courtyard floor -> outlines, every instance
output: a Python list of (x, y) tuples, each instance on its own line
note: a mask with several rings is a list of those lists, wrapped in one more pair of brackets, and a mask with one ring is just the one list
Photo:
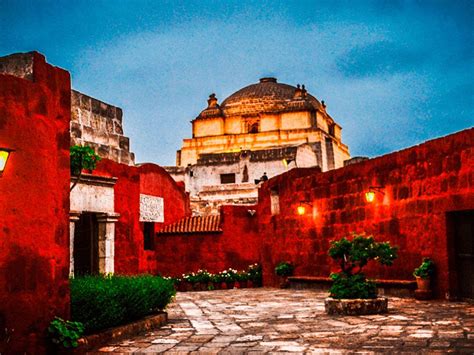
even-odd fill
[(95, 350), (101, 352), (137, 353), (164, 352), (171, 354), (204, 353), (216, 354), (237, 353), (295, 352), (300, 353), (348, 353), (413, 352), (436, 353), (457, 352), (474, 353), (474, 304), (394, 298), (389, 298), (389, 313), (384, 315), (335, 317), (326, 315), (324, 311), (324, 300), (326, 293), (310, 290), (249, 289), (178, 293), (175, 301), (168, 308), (169, 324), (152, 332), (101, 347)]

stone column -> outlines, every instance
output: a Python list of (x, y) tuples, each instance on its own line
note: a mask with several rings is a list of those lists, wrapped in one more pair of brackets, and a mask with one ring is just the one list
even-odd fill
[(75, 211), (70, 211), (70, 231), (69, 229), (70, 237), (70, 243), (69, 247), (70, 253), (70, 274), (69, 272), (70, 277), (74, 277), (74, 242), (75, 228), (75, 224), (79, 219), (81, 212)]
[(115, 223), (117, 222), (120, 215), (117, 213), (106, 213), (104, 214), (99, 214), (97, 218), (98, 224), (98, 240), (99, 268), (99, 272), (103, 274), (114, 273), (114, 254), (115, 232)]

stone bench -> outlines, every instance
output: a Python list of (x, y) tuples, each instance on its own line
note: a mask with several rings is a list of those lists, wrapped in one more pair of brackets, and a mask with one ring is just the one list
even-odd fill
[[(398, 297), (414, 297), (414, 292), (416, 288), (416, 280), (396, 280), (376, 279), (375, 281), (377, 285), (379, 294), (380, 296), (386, 295)], [(288, 278), (290, 284), (290, 288), (297, 289), (315, 289), (323, 291), (328, 291), (333, 281), (329, 277), (313, 276), (293, 276)]]

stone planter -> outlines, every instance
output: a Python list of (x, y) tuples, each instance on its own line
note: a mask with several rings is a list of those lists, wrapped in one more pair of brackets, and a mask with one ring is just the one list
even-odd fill
[(325, 309), (327, 314), (332, 315), (364, 315), (386, 313), (388, 310), (388, 299), (384, 297), (380, 297), (373, 299), (343, 299), (325, 298)]

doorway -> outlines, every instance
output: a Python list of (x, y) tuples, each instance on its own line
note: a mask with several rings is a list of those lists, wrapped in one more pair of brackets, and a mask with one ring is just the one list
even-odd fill
[(454, 264), (456, 272), (456, 277), (455, 288), (457, 297), (463, 299), (474, 299), (474, 214), (474, 210), (453, 212), (448, 214), (448, 219), (454, 246)]
[(99, 274), (99, 269), (98, 237), (98, 228), (97, 215), (93, 213), (82, 213), (76, 223), (74, 235), (74, 247), (73, 251), (74, 257), (74, 275)]

